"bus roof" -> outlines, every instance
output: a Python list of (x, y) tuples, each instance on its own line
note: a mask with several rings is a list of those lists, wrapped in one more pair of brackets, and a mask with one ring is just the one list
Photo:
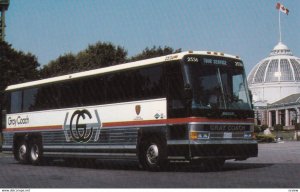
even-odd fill
[(28, 87), (36, 87), (36, 86), (48, 84), (70, 80), (83, 78), (111, 72), (115, 71), (119, 71), (132, 68), (138, 68), (143, 66), (152, 65), (158, 63), (160, 63), (166, 61), (173, 61), (182, 59), (185, 55), (193, 54), (198, 55), (204, 55), (221, 56), (223, 57), (239, 59), (239, 58), (240, 57), (231, 55), (218, 52), (204, 51), (187, 51), (185, 52), (177, 53), (159, 57), (143, 60), (128, 63), (120, 64), (112, 66), (96, 69), (70, 74), (59, 76), (44, 79), (17, 84), (8, 86), (5, 91), (9, 91), (16, 90)]

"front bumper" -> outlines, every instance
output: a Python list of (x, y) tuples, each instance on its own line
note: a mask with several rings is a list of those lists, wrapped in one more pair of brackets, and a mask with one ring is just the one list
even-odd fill
[(191, 141), (188, 140), (184, 141), (168, 141), (168, 155), (169, 159), (184, 159), (188, 160), (197, 159), (220, 158), (225, 159), (231, 159), (244, 160), (250, 157), (257, 157), (258, 153), (258, 149), (257, 142), (252, 140), (219, 140), (195, 141)]

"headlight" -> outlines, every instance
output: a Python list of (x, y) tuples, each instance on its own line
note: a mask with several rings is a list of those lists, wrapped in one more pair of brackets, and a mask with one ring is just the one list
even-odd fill
[(209, 139), (210, 136), (210, 132), (206, 131), (191, 131), (190, 134), (190, 138), (191, 140), (202, 139)]

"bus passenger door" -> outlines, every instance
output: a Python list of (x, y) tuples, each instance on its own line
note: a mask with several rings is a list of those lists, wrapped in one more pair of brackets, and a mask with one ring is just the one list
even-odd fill
[(182, 75), (181, 71), (181, 67), (179, 61), (178, 63), (176, 62), (177, 63), (167, 65), (167, 110), (168, 118), (183, 117), (187, 116), (186, 111), (184, 96), (184, 84)]

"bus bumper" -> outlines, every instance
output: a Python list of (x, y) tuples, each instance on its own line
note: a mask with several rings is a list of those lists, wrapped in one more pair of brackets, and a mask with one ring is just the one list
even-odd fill
[(256, 141), (252, 140), (223, 140), (217, 141), (219, 140), (211, 141), (212, 140), (205, 141), (201, 141), (195, 140), (197, 141), (175, 142), (168, 142), (168, 155), (169, 159), (183, 159), (187, 160), (200, 159), (211, 159), (218, 158), (225, 159), (245, 160), (250, 157), (257, 157), (258, 153), (258, 146)]

